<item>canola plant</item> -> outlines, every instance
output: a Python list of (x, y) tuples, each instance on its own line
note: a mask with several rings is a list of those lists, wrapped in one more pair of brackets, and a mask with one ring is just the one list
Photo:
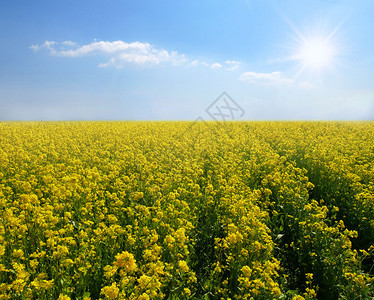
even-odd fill
[(0, 299), (294, 299), (372, 299), (374, 295), (374, 163), (374, 122), (57, 122), (0, 122)]

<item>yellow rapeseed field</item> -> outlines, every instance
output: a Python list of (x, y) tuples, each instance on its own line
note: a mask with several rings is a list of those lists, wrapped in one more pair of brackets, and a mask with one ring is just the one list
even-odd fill
[(0, 122), (0, 299), (294, 299), (374, 299), (374, 122), (57, 122)]

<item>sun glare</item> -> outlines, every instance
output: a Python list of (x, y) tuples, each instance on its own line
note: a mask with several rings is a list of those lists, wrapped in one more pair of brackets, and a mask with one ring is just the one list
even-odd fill
[(303, 66), (305, 68), (312, 70), (321, 70), (329, 67), (332, 62), (334, 54), (334, 49), (328, 39), (318, 38), (313, 38), (309, 39), (305, 39), (302, 44), (296, 56), (296, 57), (300, 62)]
[(339, 23), (335, 28), (328, 25), (328, 21), (323, 19), (318, 20), (317, 19), (315, 25), (308, 28), (302, 28), (302, 30), (298, 27), (281, 12), (281, 15), (286, 23), (289, 25), (293, 32), (291, 36), (292, 42), (288, 47), (290, 51), (290, 55), (288, 61), (293, 61), (295, 70), (294, 80), (303, 78), (309, 81), (319, 80), (321, 83), (324, 78), (325, 72), (330, 73), (337, 74), (338, 70), (337, 69), (342, 63), (342, 44), (340, 40), (341, 36), (342, 36), (340, 30), (344, 23), (344, 20)]

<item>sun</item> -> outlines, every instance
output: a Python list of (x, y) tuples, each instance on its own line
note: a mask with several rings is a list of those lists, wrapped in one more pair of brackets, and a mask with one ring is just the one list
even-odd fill
[(320, 71), (324, 69), (329, 68), (333, 62), (335, 52), (334, 48), (332, 44), (328, 38), (316, 37), (312, 38), (304, 38), (295, 56), (296, 60), (298, 60), (301, 64), (303, 69), (306, 69)]
[(317, 81), (322, 84), (325, 80), (327, 74), (335, 76), (339, 74), (345, 49), (342, 43), (344, 39), (344, 34), (341, 30), (345, 22), (343, 20), (335, 26), (332, 26), (327, 19), (316, 19), (315, 24), (309, 24), (305, 27), (297, 26), (289, 19), (285, 15), (281, 13), (281, 15), (292, 31), (289, 35), (291, 39), (288, 45), (284, 47), (288, 49), (288, 55), (285, 59), (280, 61), (290, 62), (294, 73), (293, 80), (308, 80), (308, 82)]

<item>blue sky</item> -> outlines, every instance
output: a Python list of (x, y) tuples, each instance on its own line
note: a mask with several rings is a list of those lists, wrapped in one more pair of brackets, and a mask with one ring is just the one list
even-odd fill
[(234, 118), (246, 120), (374, 120), (374, 18), (374, 1), (327, 0), (323, 1), (259, 0), (154, 1), (92, 0), (38, 1), (0, 1), (0, 120), (193, 120), (199, 117), (207, 121), (211, 118), (206, 110), (224, 90), (246, 114)]

